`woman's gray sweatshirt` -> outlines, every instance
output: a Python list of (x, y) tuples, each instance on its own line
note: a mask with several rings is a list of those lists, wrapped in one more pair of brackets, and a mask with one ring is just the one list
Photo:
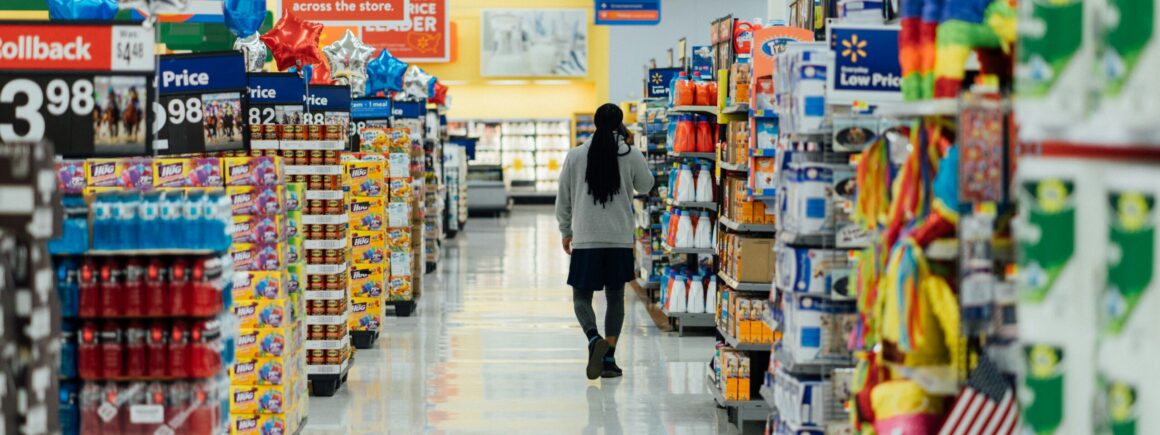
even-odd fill
[(654, 176), (650, 171), (646, 159), (639, 149), (621, 142), (618, 151), (619, 156), (618, 165), (622, 188), (606, 205), (599, 205), (590, 193), (585, 179), (589, 148), (591, 144), (591, 140), (569, 151), (560, 174), (559, 189), (556, 199), (556, 215), (563, 237), (573, 237), (572, 249), (615, 248), (632, 248), (634, 239), (634, 215), (632, 201), (634, 192), (646, 193), (654, 186)]

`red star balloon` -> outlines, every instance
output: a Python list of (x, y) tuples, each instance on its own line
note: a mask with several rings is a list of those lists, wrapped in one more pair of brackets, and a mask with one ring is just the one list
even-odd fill
[(302, 20), (286, 11), (283, 16), (273, 27), (270, 31), (262, 36), (261, 40), (270, 48), (279, 70), (286, 70), (290, 67), (322, 63), (322, 55), (318, 47), (323, 25)]
[(448, 88), (439, 81), (435, 81), (433, 86), (433, 90), (429, 96), (428, 100), (436, 104), (445, 104), (447, 95)]
[(331, 76), (331, 70), (327, 62), (324, 61), (314, 64), (312, 78), (311, 76), (310, 84), (315, 85), (330, 85), (335, 83)]

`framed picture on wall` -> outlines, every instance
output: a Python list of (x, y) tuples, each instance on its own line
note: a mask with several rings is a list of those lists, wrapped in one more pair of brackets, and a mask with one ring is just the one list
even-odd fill
[(481, 75), (485, 77), (582, 77), (588, 75), (588, 9), (483, 9), (481, 20)]

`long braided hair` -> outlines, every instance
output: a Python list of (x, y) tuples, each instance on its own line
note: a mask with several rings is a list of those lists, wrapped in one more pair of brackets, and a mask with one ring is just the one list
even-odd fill
[(596, 204), (606, 206), (622, 188), (618, 164), (619, 134), (623, 124), (623, 112), (616, 104), (606, 103), (596, 110), (594, 118), (596, 129), (593, 135), (587, 157), (587, 165), (585, 179), (588, 189)]

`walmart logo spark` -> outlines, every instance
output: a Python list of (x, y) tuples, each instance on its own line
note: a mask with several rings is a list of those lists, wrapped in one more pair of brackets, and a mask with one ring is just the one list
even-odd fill
[(857, 34), (852, 34), (850, 39), (845, 39), (841, 41), (842, 46), (844, 47), (841, 53), (842, 57), (848, 57), (852, 63), (856, 63), (861, 58), (867, 57), (867, 53), (865, 49), (867, 45), (867, 41), (859, 39)]
[(662, 78), (661, 74), (657, 73), (653, 73), (651, 78), (651, 82), (658, 85), (662, 83), (663, 78)]

